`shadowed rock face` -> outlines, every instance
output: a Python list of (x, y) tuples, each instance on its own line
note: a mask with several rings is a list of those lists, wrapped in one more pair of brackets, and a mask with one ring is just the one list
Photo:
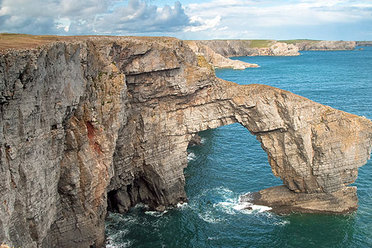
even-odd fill
[[(263, 85), (239, 85), (216, 78), (210, 65), (201, 62), (183, 41), (170, 38), (93, 38), (48, 44), (33, 50), (14, 50), (1, 53), (0, 61), (0, 191), (0, 240), (15, 246), (28, 247), (101, 247), (104, 241), (104, 221), (108, 208), (122, 212), (141, 201), (159, 210), (186, 200), (183, 170), (187, 165), (187, 147), (192, 136), (200, 131), (238, 122), (255, 135), (266, 152), (274, 174), (282, 179), (285, 186), (293, 202), (305, 195), (318, 196), (323, 200), (330, 195), (340, 197), (339, 205), (347, 200), (356, 203), (355, 190), (348, 190), (347, 185), (355, 181), (358, 167), (365, 164), (370, 155), (372, 142), (372, 123), (367, 119), (333, 109), (283, 90)], [(323, 206), (315, 211), (327, 211), (327, 206)], [(272, 199), (264, 194), (260, 199)]]

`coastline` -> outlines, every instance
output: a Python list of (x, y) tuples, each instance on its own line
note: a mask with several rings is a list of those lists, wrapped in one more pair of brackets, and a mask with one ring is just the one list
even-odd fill
[[(162, 209), (186, 201), (183, 170), (187, 164), (186, 149), (192, 136), (200, 131), (239, 122), (258, 138), (268, 155), (274, 174), (282, 178), (286, 187), (295, 192), (317, 194), (332, 193), (343, 189), (356, 179), (358, 167), (366, 163), (371, 147), (372, 122), (367, 119), (330, 108), (284, 90), (262, 85), (242, 86), (216, 78), (212, 66), (202, 60), (183, 41), (173, 38), (121, 37), (86, 37), (66, 38), (62, 37), (57, 40), (32, 44), (32, 49), (13, 49), (1, 51), (1, 124), (1, 165), (4, 172), (0, 174), (3, 192), (1, 200), (5, 204), (0, 210), (0, 215), (3, 225), (0, 231), (6, 242), (13, 245), (27, 247), (74, 246), (77, 239), (81, 246), (95, 245), (100, 247), (104, 242), (104, 223), (108, 201), (117, 204), (113, 207), (123, 213), (140, 201), (155, 209)], [(344, 161), (338, 168), (331, 168), (336, 161)], [(316, 175), (307, 172), (316, 167)], [(351, 137), (350, 133), (356, 135), (358, 139)], [(349, 150), (350, 145), (356, 149)]]

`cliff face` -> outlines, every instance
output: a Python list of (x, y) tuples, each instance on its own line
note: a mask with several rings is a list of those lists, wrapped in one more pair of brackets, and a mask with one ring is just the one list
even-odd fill
[(225, 57), (246, 56), (295, 56), (299, 55), (298, 49), (295, 45), (286, 43), (268, 40), (263, 40), (258, 42), (249, 40), (205, 40), (203, 41), (196, 41), (196, 44), (203, 45), (208, 47), (217, 53)]
[(187, 146), (192, 136), (200, 131), (238, 122), (255, 135), (266, 152), (274, 174), (282, 179), (286, 188), (295, 195), (291, 203), (296, 202), (297, 193), (319, 196), (339, 195), (339, 204), (348, 200), (356, 203), (356, 193), (346, 194), (337, 193), (350, 189), (346, 186), (356, 180), (358, 167), (365, 164), (370, 155), (372, 142), (372, 121), (327, 107), (286, 91), (262, 85), (250, 85), (242, 86), (216, 78), (210, 65), (202, 62), (184, 42), (170, 38), (122, 38), (92, 37), (52, 43), (31, 50), (13, 50), (2, 52), (0, 59), (0, 188), (0, 240), (17, 247), (101, 247), (104, 241), (104, 224), (107, 208), (123, 212), (140, 201), (154, 208), (162, 209), (186, 200), (183, 170), (187, 165)]
[(372, 41), (357, 41), (356, 44), (356, 46), (372, 46)]
[(252, 64), (237, 60), (233, 60), (219, 54), (206, 45), (202, 44), (201, 42), (191, 41), (185, 41), (186, 44), (190, 47), (192, 51), (198, 55), (203, 57), (206, 61), (207, 62), (216, 68), (224, 68), (241, 69), (245, 69), (251, 67), (258, 67), (258, 65), (256, 64)]
[(356, 43), (355, 41), (298, 41), (300, 42), (295, 42), (294, 45), (298, 47), (300, 51), (313, 50), (351, 50), (355, 49)]
[(216, 53), (225, 57), (248, 56), (296, 56), (300, 55), (299, 51), (314, 50), (351, 50), (355, 49), (356, 43), (355, 41), (326, 41), (304, 40), (289, 40), (285, 41), (265, 40), (204, 40), (202, 41), (192, 41), (199, 47), (205, 46), (207, 47)]

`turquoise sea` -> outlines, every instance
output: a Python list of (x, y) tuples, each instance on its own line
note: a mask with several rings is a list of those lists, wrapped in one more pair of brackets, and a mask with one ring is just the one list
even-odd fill
[[(273, 176), (265, 153), (261, 148), (259, 142), (244, 128), (239, 123), (199, 133), (204, 145), (188, 149), (189, 166), (185, 169), (186, 181), (186, 190), (189, 200), (188, 204), (161, 214), (145, 210), (141, 207), (134, 208), (126, 215), (110, 214), (106, 222), (106, 232), (108, 239), (107, 247), (123, 247), (148, 248), (165, 247), (170, 248), (193, 247), (197, 248), (212, 247), (290, 247), (363, 248), (372, 247), (372, 160), (359, 169), (359, 176), (355, 184), (358, 188), (359, 208), (356, 213), (347, 215), (295, 214), (280, 217), (261, 208), (251, 211), (239, 209), (238, 198), (242, 194), (281, 184), (281, 180)], [(246, 57), (232, 58), (258, 64), (262, 67), (243, 70), (216, 70), (218, 77), (241, 84), (260, 83), (282, 88), (329, 106), (372, 119), (372, 46), (363, 50), (347, 51), (307, 51), (296, 57)]]

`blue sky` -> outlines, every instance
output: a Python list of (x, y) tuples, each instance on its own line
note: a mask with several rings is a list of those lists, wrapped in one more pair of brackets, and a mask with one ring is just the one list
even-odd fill
[(0, 0), (0, 32), (39, 34), (80, 35), (124, 35), (173, 36), (183, 39), (297, 39), (301, 38), (335, 40), (372, 40), (372, 0), (227, 0), (187, 0), (181, 1), (161, 0), (31, 0)]

